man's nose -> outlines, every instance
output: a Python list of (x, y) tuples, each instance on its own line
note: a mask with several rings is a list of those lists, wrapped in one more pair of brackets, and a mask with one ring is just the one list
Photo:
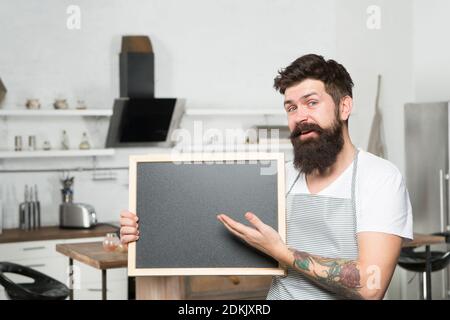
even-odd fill
[(305, 121), (309, 118), (309, 114), (307, 108), (304, 108), (306, 107), (299, 105), (295, 111), (295, 115), (294, 115), (296, 123), (300, 123)]

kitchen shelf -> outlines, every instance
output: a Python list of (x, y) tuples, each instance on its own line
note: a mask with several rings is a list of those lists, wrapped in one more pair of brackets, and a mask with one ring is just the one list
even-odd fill
[(96, 116), (107, 117), (112, 116), (113, 112), (112, 109), (86, 109), (82, 110), (70, 109), (65, 110), (47, 109), (30, 110), (16, 109), (0, 109), (0, 117), (9, 116), (21, 116), (19, 117), (26, 116)]
[(185, 110), (185, 115), (190, 116), (199, 116), (222, 115), (237, 116), (244, 115), (259, 115), (263, 116), (270, 115), (282, 116), (287, 114), (283, 109), (219, 109), (193, 108)]
[(46, 150), (30, 151), (0, 151), (0, 159), (26, 158), (40, 158), (63, 157), (73, 157), (96, 156), (110, 156), (114, 155), (115, 151), (114, 149), (90, 149), (86, 150), (52, 150), (44, 151)]
[(291, 143), (281, 143), (277, 145), (275, 144), (241, 144), (233, 145), (231, 150), (226, 149), (230, 146), (222, 145), (212, 145), (176, 146), (173, 150), (180, 150), (184, 152), (281, 152), (291, 150), (293, 147)]

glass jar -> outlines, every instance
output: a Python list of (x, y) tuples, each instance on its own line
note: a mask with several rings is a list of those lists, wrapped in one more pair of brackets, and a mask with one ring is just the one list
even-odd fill
[(121, 241), (119, 245), (116, 249), (116, 252), (125, 253), (128, 251), (127, 245), (126, 244), (122, 244)]
[(121, 242), (119, 238), (116, 233), (107, 233), (106, 236), (103, 241), (103, 247), (105, 251), (111, 252), (116, 251), (116, 250), (121, 244)]

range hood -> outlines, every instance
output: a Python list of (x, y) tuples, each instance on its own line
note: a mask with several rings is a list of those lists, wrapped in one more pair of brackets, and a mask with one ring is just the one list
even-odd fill
[(168, 147), (173, 145), (170, 139), (173, 130), (178, 128), (181, 118), (184, 112), (184, 99), (172, 98), (154, 98), (154, 55), (150, 40), (147, 36), (123, 36), (122, 41), (122, 49), (120, 55), (120, 98), (115, 99), (106, 142), (106, 147), (145, 147), (149, 146)]

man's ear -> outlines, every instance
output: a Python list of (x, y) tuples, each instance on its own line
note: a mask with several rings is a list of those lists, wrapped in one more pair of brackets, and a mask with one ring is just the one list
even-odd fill
[(341, 121), (349, 120), (348, 119), (352, 111), (353, 104), (353, 100), (350, 96), (346, 96), (342, 98), (340, 104), (340, 117)]

